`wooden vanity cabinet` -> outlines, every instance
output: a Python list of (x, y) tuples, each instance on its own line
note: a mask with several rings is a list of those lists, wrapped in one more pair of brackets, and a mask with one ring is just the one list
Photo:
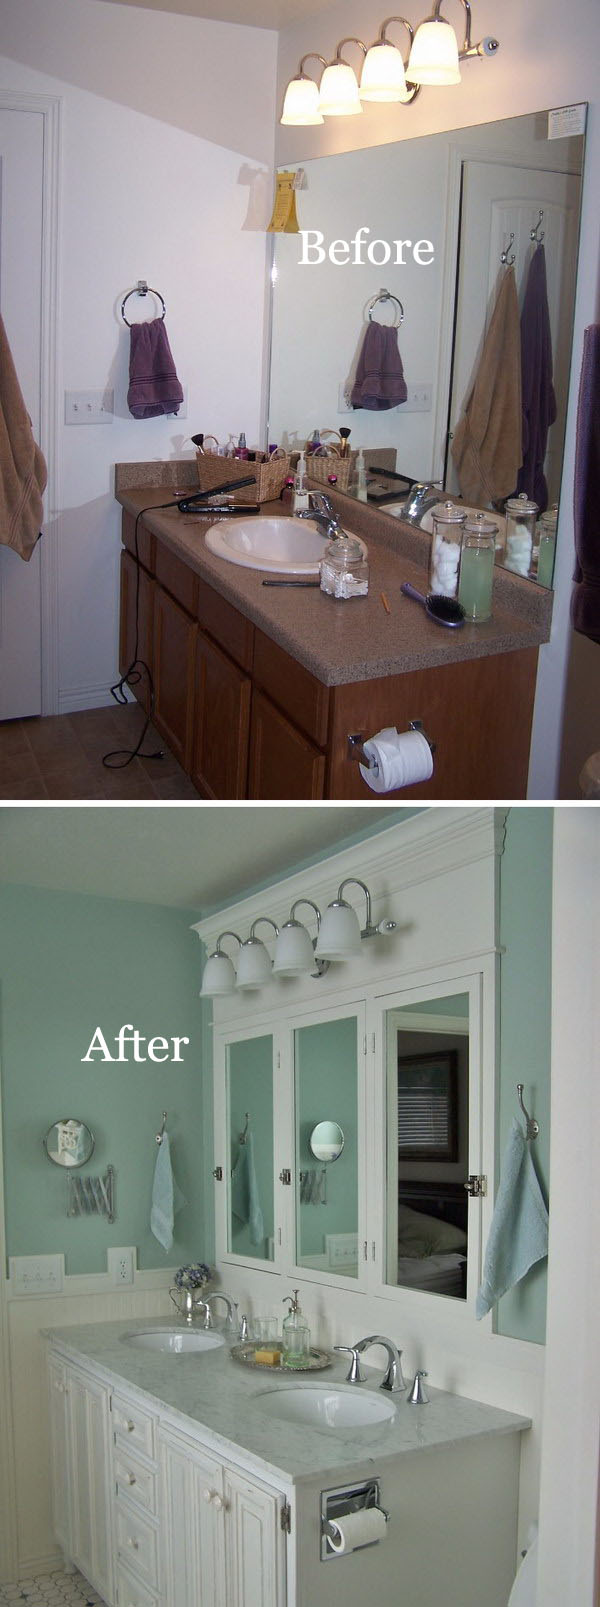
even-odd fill
[[(390, 724), (403, 731), (418, 719), (435, 747), (434, 773), (430, 780), (388, 795), (389, 799), (525, 798), (537, 667), (536, 647), (381, 678), (327, 687), (203, 580), (141, 522), (138, 529), (139, 575), (139, 652), (149, 662), (154, 684), (154, 721), (202, 796), (211, 799), (357, 799), (367, 802), (374, 796), (362, 778), (357, 761), (348, 755), (348, 734), (368, 736)], [(133, 518), (124, 512), (121, 596), (121, 673), (131, 660), (135, 635), (136, 564), (133, 554)], [(132, 690), (145, 709), (150, 707), (145, 677)]]

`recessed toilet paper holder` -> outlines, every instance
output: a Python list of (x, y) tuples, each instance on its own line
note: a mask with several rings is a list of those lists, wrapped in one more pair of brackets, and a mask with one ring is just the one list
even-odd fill
[[(380, 1481), (376, 1478), (357, 1485), (339, 1487), (321, 1492), (321, 1561), (339, 1559), (341, 1554), (335, 1551), (329, 1542), (330, 1525), (350, 1513), (357, 1512), (366, 1508), (379, 1508), (389, 1523), (389, 1513), (381, 1506), (380, 1493)], [(378, 1544), (379, 1538), (368, 1542), (369, 1547)], [(361, 1550), (369, 1548), (365, 1545)]]
[[(362, 764), (368, 768), (373, 768), (372, 762), (364, 750), (364, 744), (368, 739), (364, 732), (347, 734), (347, 748), (346, 757)], [(422, 721), (418, 719), (409, 721), (408, 730), (420, 732), (425, 738), (433, 755), (436, 750), (436, 744), (427, 734), (424, 730)]]

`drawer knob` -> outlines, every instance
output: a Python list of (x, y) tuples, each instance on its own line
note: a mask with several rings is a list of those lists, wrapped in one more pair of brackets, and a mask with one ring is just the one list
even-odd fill
[(212, 1503), (213, 1497), (213, 1491), (209, 1487), (205, 1487), (202, 1492), (204, 1501), (208, 1504)]
[(127, 1539), (127, 1543), (133, 1550), (137, 1551), (139, 1548), (139, 1541), (134, 1537), (129, 1535), (125, 1538)]
[(133, 1420), (126, 1420), (126, 1426), (127, 1432), (130, 1433), (135, 1430), (135, 1424)]
[(212, 1504), (217, 1511), (222, 1511), (225, 1505), (223, 1498), (218, 1492), (214, 1492)]

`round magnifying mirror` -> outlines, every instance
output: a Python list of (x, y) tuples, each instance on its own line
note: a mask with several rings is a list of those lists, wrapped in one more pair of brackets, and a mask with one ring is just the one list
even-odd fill
[(43, 1141), (47, 1156), (53, 1163), (65, 1167), (80, 1167), (90, 1159), (94, 1149), (94, 1137), (89, 1127), (78, 1119), (72, 1118), (60, 1119), (50, 1127)]
[(332, 1162), (340, 1156), (344, 1146), (344, 1135), (340, 1125), (328, 1119), (317, 1124), (312, 1131), (309, 1140), (309, 1146), (313, 1155), (322, 1162)]

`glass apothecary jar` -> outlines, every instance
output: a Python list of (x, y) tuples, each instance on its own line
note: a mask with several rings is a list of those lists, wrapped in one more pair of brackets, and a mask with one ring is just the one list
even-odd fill
[(462, 532), (466, 516), (465, 511), (456, 504), (449, 501), (443, 504), (436, 504), (432, 510), (432, 537), (429, 576), (429, 590), (435, 594), (453, 597), (457, 595), (458, 587)]
[(549, 589), (552, 584), (554, 567), (558, 512), (558, 507), (556, 503), (540, 516), (537, 533), (539, 542), (537, 573), (537, 578), (540, 583)]
[(538, 505), (523, 492), (517, 497), (508, 499), (505, 506), (506, 520), (506, 540), (504, 566), (515, 573), (527, 576), (531, 568)]
[(498, 527), (482, 511), (466, 517), (462, 535), (458, 599), (465, 611), (466, 618), (471, 622), (480, 623), (490, 619), (492, 612), (492, 592)]
[(320, 586), (325, 593), (339, 599), (367, 596), (369, 577), (368, 563), (361, 543), (351, 537), (335, 538), (325, 550), (320, 568)]

